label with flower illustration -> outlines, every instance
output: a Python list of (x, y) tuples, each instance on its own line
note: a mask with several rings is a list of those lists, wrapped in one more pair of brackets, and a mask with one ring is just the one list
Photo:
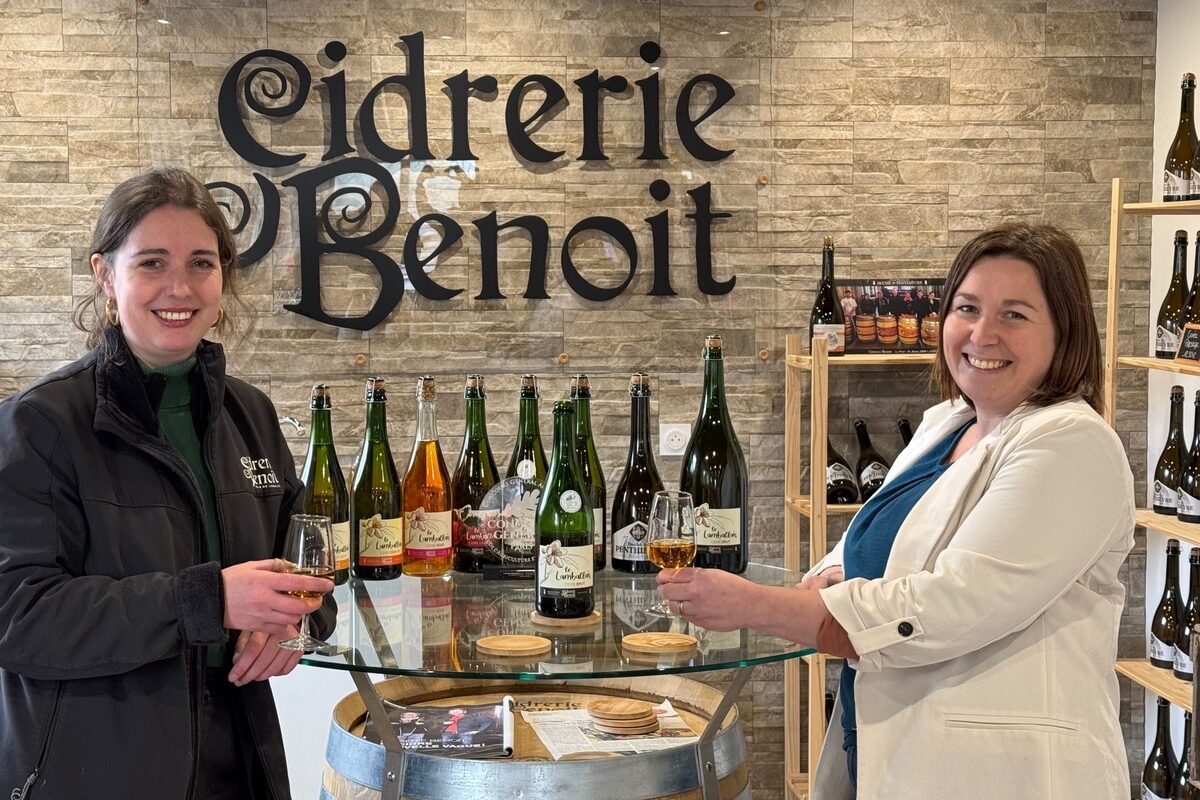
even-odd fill
[(695, 542), (698, 547), (728, 547), (740, 545), (741, 536), (741, 508), (711, 508), (705, 503), (695, 508)]
[(593, 587), (593, 553), (591, 544), (579, 546), (564, 546), (557, 540), (550, 544), (539, 547), (537, 568), (538, 572), (538, 584), (542, 590), (566, 590), (587, 589)]
[(449, 556), (451, 554), (453, 522), (453, 512), (449, 510), (443, 511), (426, 511), (424, 507), (418, 507), (404, 514), (404, 553), (406, 559), (423, 559)]
[(382, 518), (380, 514), (376, 514), (371, 517), (359, 521), (359, 554), (358, 561), (360, 565), (369, 567), (401, 565), (403, 558), (404, 532), (404, 522), (402, 518)]

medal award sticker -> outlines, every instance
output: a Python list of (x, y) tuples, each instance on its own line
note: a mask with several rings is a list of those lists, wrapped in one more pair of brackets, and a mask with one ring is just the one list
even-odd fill
[(496, 555), (500, 563), (516, 565), (535, 565), (537, 556), (536, 510), (541, 495), (542, 483), (515, 476), (501, 480), (490, 489), (480, 503), (480, 514), (486, 516), (487, 535), (486, 543), (489, 550)]

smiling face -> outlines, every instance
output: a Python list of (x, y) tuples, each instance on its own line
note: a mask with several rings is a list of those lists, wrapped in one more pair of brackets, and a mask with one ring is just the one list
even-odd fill
[(160, 367), (181, 362), (193, 354), (201, 339), (218, 318), (223, 286), (216, 234), (195, 211), (167, 204), (148, 212), (132, 230), (118, 249), (107, 257), (97, 254), (92, 256), (91, 265), (108, 298), (116, 300), (121, 328), (132, 352), (150, 367)]
[(980, 424), (989, 429), (1010, 413), (1041, 386), (1053, 361), (1057, 337), (1054, 321), (1036, 271), (1028, 262), (1006, 255), (981, 257), (970, 269), (951, 299), (949, 312), (943, 322), (942, 354), (951, 377), (959, 389), (975, 406)]

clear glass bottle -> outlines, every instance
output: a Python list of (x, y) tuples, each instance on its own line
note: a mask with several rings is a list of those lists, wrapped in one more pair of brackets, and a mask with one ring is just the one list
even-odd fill
[(404, 575), (435, 576), (447, 574), (453, 568), (452, 523), (454, 506), (449, 474), (438, 439), (436, 404), (436, 382), (433, 376), (425, 375), (418, 379), (417, 388), (418, 417), (413, 449), (403, 483), (404, 535)]

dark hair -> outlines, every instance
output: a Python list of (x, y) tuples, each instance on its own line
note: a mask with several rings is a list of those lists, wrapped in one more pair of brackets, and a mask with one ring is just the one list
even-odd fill
[[(942, 332), (959, 287), (973, 266), (981, 259), (992, 256), (1008, 256), (1028, 263), (1037, 274), (1042, 292), (1046, 298), (1055, 332), (1055, 352), (1050, 366), (1041, 384), (1026, 401), (1036, 406), (1045, 406), (1070, 399), (1082, 399), (1098, 412), (1102, 412), (1103, 358), (1083, 256), (1077, 244), (1069, 234), (1055, 226), (1011, 223), (993, 228), (978, 235), (960, 250), (947, 274), (940, 310)], [(965, 397), (954, 382), (946, 362), (941, 334), (932, 377), (943, 399)]]
[[(174, 206), (195, 211), (216, 235), (222, 278), (222, 295), (237, 299), (234, 281), (237, 257), (237, 245), (223, 212), (204, 185), (190, 173), (180, 168), (169, 167), (152, 170), (124, 181), (111, 192), (100, 210), (92, 238), (89, 256), (99, 255), (110, 269), (112, 255), (122, 246), (134, 228), (152, 211), (163, 206)], [(101, 342), (104, 332), (110, 325), (102, 311), (105, 295), (101, 282), (97, 279), (92, 291), (77, 301), (73, 316), (76, 327), (88, 333), (87, 347), (94, 347)], [(227, 311), (216, 326), (218, 332), (224, 333), (232, 327), (230, 315)]]

